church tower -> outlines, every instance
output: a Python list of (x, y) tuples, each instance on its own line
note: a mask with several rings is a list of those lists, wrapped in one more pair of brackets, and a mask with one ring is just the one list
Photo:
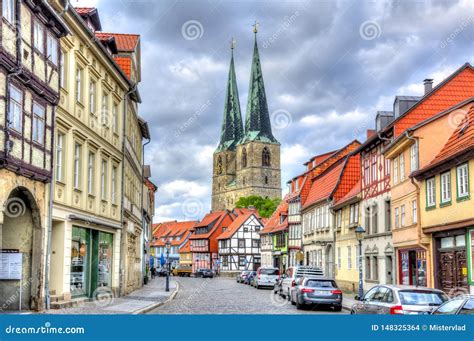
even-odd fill
[[(273, 135), (271, 125), (259, 55), (256, 37), (257, 33), (257, 22), (254, 26), (255, 37), (246, 115), (245, 132), (243, 128), (232, 53), (226, 95), (223, 121), (220, 142), (214, 154), (213, 161), (212, 210), (233, 209), (238, 198), (254, 195), (271, 198), (281, 198), (280, 144)], [(234, 47), (234, 41), (232, 41), (232, 51)]]
[(245, 131), (244, 136), (239, 142), (237, 146), (237, 166), (236, 164), (237, 181), (239, 188), (237, 195), (238, 197), (254, 195), (271, 198), (281, 198), (280, 144), (273, 135), (261, 67), (257, 42), (257, 22), (254, 26), (254, 46), (250, 79), (246, 115)]
[(234, 65), (233, 51), (235, 46), (235, 42), (232, 38), (231, 45), (231, 58), (227, 86), (220, 142), (213, 155), (213, 173), (212, 196), (212, 211), (229, 208), (233, 208), (235, 203), (236, 175), (236, 145), (243, 137), (243, 126)]

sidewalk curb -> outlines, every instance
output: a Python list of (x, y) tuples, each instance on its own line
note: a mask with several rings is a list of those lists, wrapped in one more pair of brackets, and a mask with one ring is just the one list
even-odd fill
[(166, 300), (162, 302), (158, 302), (143, 308), (137, 310), (132, 313), (132, 315), (135, 315), (144, 314), (157, 308), (167, 303), (175, 298), (179, 290), (179, 282), (176, 282), (176, 288)]

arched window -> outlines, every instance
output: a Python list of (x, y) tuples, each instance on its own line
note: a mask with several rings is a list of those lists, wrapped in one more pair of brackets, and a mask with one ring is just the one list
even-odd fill
[(243, 148), (242, 153), (242, 168), (248, 167), (247, 166), (247, 155), (246, 148)]
[(223, 157), (219, 156), (217, 162), (217, 174), (220, 175), (222, 174), (222, 170), (223, 166), (222, 162), (222, 158)]
[(271, 166), (270, 165), (270, 152), (268, 148), (266, 147), (264, 147), (262, 154), (262, 166), (267, 167)]

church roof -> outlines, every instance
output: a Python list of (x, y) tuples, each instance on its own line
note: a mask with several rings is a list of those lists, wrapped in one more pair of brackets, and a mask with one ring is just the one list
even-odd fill
[(232, 53), (228, 78), (225, 103), (220, 142), (216, 150), (216, 152), (227, 150), (234, 150), (237, 143), (243, 136), (243, 126), (240, 105), (234, 65), (233, 52)]
[(245, 134), (243, 138), (240, 142), (245, 143), (251, 141), (259, 141), (269, 143), (278, 143), (272, 133), (271, 125), (267, 102), (259, 56), (257, 43), (255, 34), (254, 49), (252, 63), (249, 89), (246, 115)]

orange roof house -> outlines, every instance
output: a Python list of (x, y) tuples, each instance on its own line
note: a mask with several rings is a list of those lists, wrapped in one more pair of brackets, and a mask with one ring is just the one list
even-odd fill
[(197, 221), (169, 221), (153, 225), (153, 237), (150, 246), (154, 252), (155, 257), (160, 257), (161, 254), (166, 254), (166, 243), (170, 243), (170, 247), (169, 255), (171, 259), (176, 260), (179, 258), (180, 249), (185, 245), (192, 233), (192, 230)]

